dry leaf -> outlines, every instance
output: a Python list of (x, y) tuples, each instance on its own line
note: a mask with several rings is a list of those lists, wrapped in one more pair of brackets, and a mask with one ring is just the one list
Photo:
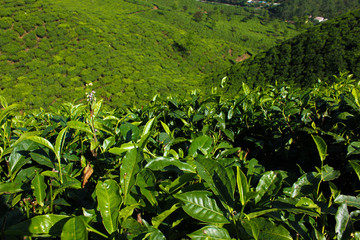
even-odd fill
[(85, 185), (88, 181), (88, 180), (91, 176), (94, 170), (93, 169), (90, 164), (91, 163), (88, 163), (83, 172), (83, 178), (82, 187), (83, 189)]

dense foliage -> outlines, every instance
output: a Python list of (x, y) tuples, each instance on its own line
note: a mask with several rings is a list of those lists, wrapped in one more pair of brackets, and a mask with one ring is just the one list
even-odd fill
[(0, 217), (1, 235), (7, 239), (21, 239), (25, 236), (38, 237), (60, 237), (64, 239), (199, 239), (340, 239), (359, 238), (358, 215), (360, 208), (360, 199), (355, 195), (359, 187), (360, 167), (359, 158), (360, 82), (342, 73), (332, 85), (320, 82), (305, 91), (285, 85), (270, 85), (263, 89), (251, 89), (244, 83), (238, 98), (226, 100), (216, 94), (204, 98), (194, 91), (190, 99), (169, 98), (162, 100), (156, 97), (143, 108), (129, 108), (125, 110), (103, 109), (103, 100), (97, 100), (91, 85), (87, 85), (87, 104), (65, 104), (48, 112), (40, 110), (20, 115), (16, 112), (18, 105), (8, 105), (5, 98), (1, 97), (0, 127), (0, 198), (1, 208)]
[(293, 19), (306, 17), (311, 16), (315, 17), (320, 16), (328, 18), (333, 18), (337, 16), (345, 13), (351, 10), (360, 8), (360, 2), (357, 0), (319, 0), (315, 1), (311, 0), (285, 0), (280, 3), (282, 4), (270, 9), (274, 16), (289, 20)]
[(185, 94), (184, 89), (199, 87), (203, 75), (229, 68), (240, 56), (247, 52), (255, 53), (289, 37), (296, 33), (289, 24), (277, 20), (269, 21), (264, 25), (262, 16), (255, 15), (255, 10), (231, 7), (223, 5), (217, 6), (191, 0), (172, 1), (156, 0), (152, 1), (66, 0), (5, 0), (0, 2), (0, 93), (12, 102), (22, 102), (25, 108), (45, 106), (81, 98), (85, 83), (93, 82), (98, 95), (106, 99), (108, 104), (115, 106), (137, 102), (144, 102), (156, 93), (168, 94), (172, 93)]
[(229, 86), (228, 93), (237, 93), (241, 87), (242, 80), (250, 85), (262, 86), (268, 83), (282, 82), (293, 83), (303, 87), (312, 86), (319, 78), (325, 81), (331, 81), (333, 76), (339, 72), (351, 71), (356, 77), (360, 77), (360, 10), (356, 10), (340, 17), (326, 22), (310, 29), (306, 32), (301, 34), (251, 58), (232, 67), (225, 73), (213, 79), (217, 82), (226, 75)]

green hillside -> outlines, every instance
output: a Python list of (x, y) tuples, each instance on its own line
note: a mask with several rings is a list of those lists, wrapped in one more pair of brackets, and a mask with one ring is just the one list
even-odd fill
[(280, 3), (282, 4), (272, 8), (271, 11), (276, 17), (287, 19), (301, 18), (310, 16), (314, 17), (318, 16), (322, 16), (328, 18), (333, 18), (348, 11), (353, 10), (360, 7), (360, 2), (357, 0), (319, 0), (315, 1), (311, 0), (285, 0)]
[(340, 17), (326, 22), (303, 33), (274, 47), (232, 67), (222, 74), (213, 79), (216, 85), (226, 75), (229, 85), (226, 91), (236, 94), (241, 89), (241, 82), (245, 82), (251, 85), (260, 86), (277, 82), (280, 83), (284, 82), (291, 83), (304, 87), (310, 86), (318, 81), (318, 79), (325, 81), (331, 80), (333, 75), (337, 75), (341, 72), (350, 72), (356, 77), (360, 77), (360, 10), (356, 10)]
[(270, 21), (257, 10), (221, 5), (201, 3), (194, 0), (172, 1), (156, 0), (150, 1), (70, 0), (6, 0), (0, 2), (0, 95), (4, 96), (11, 102), (22, 102), (25, 108), (31, 108), (53, 104), (75, 99), (83, 99), (85, 95), (85, 84), (92, 82), (97, 96), (105, 99), (107, 103), (116, 107), (137, 102), (143, 103), (157, 93), (164, 95), (172, 94), (183, 94), (195, 88), (199, 88), (203, 76), (226, 69), (236, 62), (245, 53), (256, 53), (297, 33), (290, 24), (276, 20)]

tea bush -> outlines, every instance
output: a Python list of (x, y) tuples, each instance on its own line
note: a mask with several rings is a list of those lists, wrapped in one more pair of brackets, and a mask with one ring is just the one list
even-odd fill
[(1, 233), (3, 238), (18, 239), (29, 236), (35, 239), (42, 237), (60, 237), (64, 239), (144, 239), (299, 239), (355, 239), (359, 236), (357, 220), (360, 203), (356, 192), (359, 188), (360, 167), (358, 159), (359, 146), (360, 88), (359, 82), (353, 79), (351, 75), (340, 74), (331, 85), (320, 81), (306, 91), (287, 85), (277, 84), (261, 89), (251, 89), (245, 83), (235, 99), (224, 99), (213, 90), (213, 95), (203, 96), (194, 90), (189, 98), (168, 97), (164, 100), (155, 95), (152, 101), (142, 107), (135, 106), (124, 109), (107, 108), (94, 90), (94, 83), (86, 84), (86, 97), (83, 102), (71, 102), (47, 111), (40, 109), (24, 113), (17, 113), (18, 104), (9, 105), (4, 97), (0, 97), (2, 108), (0, 112), (0, 201), (3, 210), (0, 215)]

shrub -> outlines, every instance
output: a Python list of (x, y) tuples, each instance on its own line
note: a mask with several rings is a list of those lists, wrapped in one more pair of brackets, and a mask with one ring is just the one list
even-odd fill
[(36, 44), (36, 36), (34, 32), (30, 32), (30, 33), (24, 36), (23, 40), (25, 41), (25, 45), (30, 48), (34, 47)]
[(13, 26), (14, 31), (16, 31), (20, 36), (24, 34), (25, 31), (22, 27), (21, 23), (17, 22), (15, 22)]
[(11, 9), (5, 9), (7, 8), (3, 9), (0, 9), (0, 17), (8, 17), (12, 15), (12, 13)]
[(41, 27), (43, 26), (39, 27), (38, 27), (35, 32), (36, 32), (36, 35), (41, 38), (42, 38), (46, 35), (46, 31), (45, 27)]
[(3, 29), (7, 29), (11, 27), (13, 22), (13, 19), (9, 17), (4, 17), (0, 19), (0, 28)]
[(8, 54), (15, 55), (21, 50), (21, 45), (16, 42), (12, 42), (2, 46), (1, 49), (3, 52)]

